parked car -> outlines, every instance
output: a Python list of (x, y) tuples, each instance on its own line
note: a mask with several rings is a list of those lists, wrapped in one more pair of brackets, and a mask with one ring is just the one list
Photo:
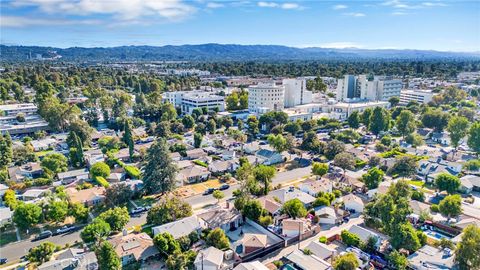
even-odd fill
[(54, 232), (54, 235), (57, 235), (70, 232), (76, 230), (77, 228), (77, 226), (64, 226), (58, 229)]
[(224, 185), (220, 186), (219, 190), (226, 190), (230, 188), (230, 185), (226, 184), (222, 184)]
[(134, 215), (139, 214), (148, 210), (144, 207), (137, 207), (129, 212), (131, 213), (129, 214)]
[(6, 264), (8, 260), (6, 259), (8, 258), (0, 258), (0, 265)]
[(33, 240), (34, 241), (36, 241), (48, 238), (52, 236), (54, 234), (49, 230), (45, 230), (47, 231), (42, 232), (36, 236)]
[(208, 188), (208, 189), (204, 191), (203, 195), (209, 195), (213, 193), (216, 189), (214, 188)]

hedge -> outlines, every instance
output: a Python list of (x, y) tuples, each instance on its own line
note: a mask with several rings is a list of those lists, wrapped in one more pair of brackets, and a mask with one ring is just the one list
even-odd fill
[(195, 160), (192, 162), (200, 166), (207, 167), (209, 166), (204, 162), (199, 160)]
[(141, 174), (141, 172), (137, 167), (128, 165), (124, 167), (124, 168), (127, 174), (131, 177), (135, 179), (139, 179)]
[(98, 175), (95, 179), (98, 184), (106, 188), (109, 187), (109, 182), (103, 177), (99, 176)]

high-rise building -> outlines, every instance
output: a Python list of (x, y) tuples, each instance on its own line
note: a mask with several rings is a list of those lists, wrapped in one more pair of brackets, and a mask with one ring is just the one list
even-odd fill
[(285, 91), (284, 96), (284, 104), (285, 108), (293, 107), (299, 105), (307, 104), (312, 102), (312, 92), (307, 90), (306, 85), (306, 79), (284, 79), (282, 83), (284, 87)]
[(365, 75), (354, 76), (352, 75), (347, 75), (342, 79), (338, 79), (337, 92), (337, 101), (346, 101), (355, 99), (359, 99), (373, 101), (385, 101), (394, 96), (400, 96), (400, 92), (402, 88), (402, 81), (398, 79), (394, 79), (390, 77), (377, 76), (370, 78)]
[(402, 105), (406, 105), (410, 102), (416, 102), (421, 104), (425, 104), (430, 102), (435, 94), (430, 90), (409, 90), (405, 89), (401, 91), (400, 100), (399, 104)]
[(284, 106), (284, 97), (285, 89), (283, 85), (278, 86), (273, 83), (261, 83), (257, 85), (249, 87), (248, 108), (251, 113), (257, 113), (261, 114), (270, 111), (278, 111), (283, 110)]

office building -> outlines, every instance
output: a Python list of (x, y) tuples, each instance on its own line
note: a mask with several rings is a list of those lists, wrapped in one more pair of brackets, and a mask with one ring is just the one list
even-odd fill
[(425, 104), (430, 102), (435, 94), (430, 90), (413, 90), (405, 89), (401, 91), (400, 96), (400, 105), (405, 105), (409, 103), (410, 102), (417, 102), (421, 104)]
[(337, 101), (349, 101), (357, 99), (373, 101), (386, 101), (392, 97), (396, 96), (400, 96), (400, 92), (402, 88), (402, 81), (398, 79), (394, 79), (390, 77), (380, 76), (376, 76), (372, 78), (365, 75), (354, 76), (352, 75), (345, 75), (344, 79), (339, 79), (337, 86), (337, 95), (336, 97)]
[(351, 99), (360, 98), (360, 88), (357, 81), (357, 77), (353, 75), (346, 75), (345, 74), (344, 79), (339, 79), (337, 85), (337, 94), (336, 98), (339, 102), (340, 101)]
[(223, 96), (216, 95), (211, 92), (201, 91), (177, 91), (175, 92), (166, 92), (163, 97), (163, 100), (170, 103), (175, 107), (181, 109), (182, 113), (187, 114), (191, 114), (195, 108), (199, 108), (200, 109), (206, 107), (210, 112), (216, 108), (221, 112), (225, 110), (225, 100)]
[(287, 108), (293, 107), (299, 105), (307, 104), (312, 102), (312, 92), (307, 90), (306, 85), (306, 79), (284, 79), (282, 83), (285, 89), (284, 96), (284, 107)]
[(0, 111), (3, 112), (4, 116), (15, 116), (19, 113), (22, 113), (26, 115), (31, 115), (36, 114), (37, 110), (37, 106), (35, 104), (31, 103), (23, 103), (19, 104), (12, 104), (0, 105)]
[(248, 108), (251, 113), (263, 114), (269, 111), (279, 111), (283, 110), (284, 106), (284, 97), (285, 89), (283, 85), (278, 86), (273, 83), (262, 83), (255, 86), (249, 87)]

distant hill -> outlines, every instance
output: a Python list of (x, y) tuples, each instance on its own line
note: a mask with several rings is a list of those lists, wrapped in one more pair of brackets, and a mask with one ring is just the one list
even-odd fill
[(35, 58), (39, 56), (51, 59), (60, 59), (64, 61), (189, 61), (251, 61), (258, 60), (267, 61), (290, 60), (335, 60), (374, 59), (414, 59), (423, 60), (427, 59), (480, 58), (480, 53), (468, 53), (419, 50), (369, 50), (353, 48), (340, 49), (322, 48), (299, 48), (275, 45), (246, 45), (224, 44), (199, 44), (201, 45), (133, 46), (127, 46), (103, 48), (91, 48), (73, 47), (64, 49), (51, 47), (25, 46), (12, 46), (0, 45), (0, 61), (20, 61), (29, 60), (29, 57)]

